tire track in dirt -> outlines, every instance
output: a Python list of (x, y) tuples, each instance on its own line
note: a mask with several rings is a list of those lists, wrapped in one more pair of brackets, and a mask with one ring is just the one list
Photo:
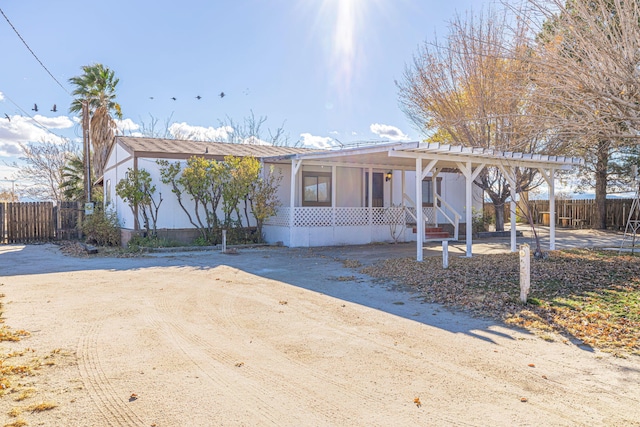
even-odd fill
[[(163, 331), (165, 336), (171, 337), (171, 341), (184, 356), (186, 360), (197, 368), (200, 372), (214, 384), (228, 393), (233, 394), (233, 400), (237, 402), (252, 401), (251, 405), (242, 408), (247, 411), (252, 413), (256, 419), (267, 420), (274, 425), (279, 425), (283, 419), (287, 419), (288, 413), (273, 407), (265, 397), (269, 396), (268, 392), (253, 387), (241, 385), (224, 375), (224, 371), (234, 364), (230, 362), (234, 360), (220, 352), (212, 355), (205, 351), (199, 341), (191, 338), (191, 334), (186, 331), (175, 322), (166, 320), (169, 316), (162, 317), (157, 310), (154, 315), (147, 316), (146, 320), (159, 331)], [(165, 315), (173, 312), (168, 310), (169, 305), (159, 305), (160, 311)]]
[[(319, 389), (313, 387), (313, 381), (297, 382), (290, 377), (275, 370), (247, 363), (241, 362), (241, 370), (233, 375), (240, 374), (244, 377), (252, 380), (253, 385), (244, 392), (238, 394), (246, 400), (249, 395), (253, 399), (257, 396), (272, 396), (268, 403), (259, 397), (265, 405), (273, 406), (272, 402), (276, 402), (273, 396), (279, 396), (281, 406), (283, 400), (292, 403), (286, 405), (299, 407), (302, 402), (314, 410), (314, 414), (325, 420), (330, 419), (334, 422), (341, 425), (347, 425), (354, 420), (345, 414), (344, 406), (325, 400), (317, 401)], [(168, 325), (185, 340), (205, 353), (209, 359), (217, 361), (227, 368), (233, 366), (240, 368), (237, 363), (244, 359), (243, 355), (251, 355), (254, 349), (246, 345), (229, 349), (225, 349), (194, 333), (177, 323), (169, 321)], [(164, 313), (174, 313), (173, 318), (178, 317), (186, 312), (186, 305), (177, 305), (173, 299), (161, 299), (158, 304), (158, 309)], [(292, 360), (276, 357), (270, 357), (268, 364), (283, 367)], [(289, 419), (294, 416), (291, 411), (283, 411), (276, 420), (281, 423), (283, 416)], [(316, 382), (321, 385), (323, 393), (327, 391), (327, 381)], [(313, 378), (313, 372), (308, 368), (303, 378)], [(211, 316), (204, 314), (205, 318), (214, 321)], [(341, 386), (341, 394), (347, 391)], [(304, 424), (305, 420), (300, 418), (300, 423)], [(222, 330), (229, 330), (228, 326)], [(305, 365), (295, 364), (302, 367)], [(237, 383), (232, 384), (237, 387)]]
[[(304, 377), (316, 378), (323, 382), (341, 390), (341, 394), (351, 394), (370, 404), (382, 407), (389, 404), (386, 397), (367, 388), (360, 388), (356, 389), (337, 381), (335, 376), (316, 369), (295, 358), (289, 357), (286, 353), (275, 351), (284, 360), (288, 363), (292, 363), (305, 372)], [(495, 378), (498, 385), (506, 380), (495, 371), (495, 367), (487, 363), (482, 363), (483, 369), (477, 369), (475, 374), (463, 374), (455, 364), (455, 360), (430, 361), (431, 365), (436, 364), (437, 376), (441, 378), (452, 378), (456, 376), (464, 375), (467, 382), (480, 381), (480, 376), (491, 376)], [(348, 336), (348, 341), (357, 346), (359, 342), (368, 343), (387, 351), (402, 354), (409, 359), (416, 359), (416, 352), (391, 343), (392, 339), (387, 343), (360, 333), (343, 329), (336, 329), (333, 334)], [(247, 338), (252, 336), (241, 322), (237, 321), (239, 312), (236, 308), (238, 299), (235, 295), (226, 294), (218, 301), (220, 305), (220, 313), (226, 324), (237, 332), (243, 332)], [(522, 378), (516, 379), (511, 372), (507, 377), (514, 385), (529, 389), (535, 381), (535, 388), (540, 390), (547, 386), (546, 381), (542, 381), (532, 373), (528, 373), (523, 367)], [(302, 315), (314, 322), (322, 322), (319, 314), (314, 316), (309, 313), (317, 313), (312, 310), (305, 310)], [(439, 414), (435, 417), (443, 422), (448, 421), (454, 422), (459, 425), (463, 425), (459, 419), (449, 419), (446, 414)], [(559, 411), (546, 411), (552, 413), (560, 419), (572, 422), (571, 416)], [(576, 403), (576, 411), (581, 406)], [(342, 313), (338, 313), (339, 317), (344, 317)], [(498, 387), (495, 391), (500, 391)], [(476, 425), (472, 423), (467, 425)]]
[(123, 402), (121, 395), (117, 394), (111, 385), (102, 367), (99, 354), (100, 346), (100, 330), (104, 319), (92, 323), (87, 333), (80, 338), (77, 351), (78, 359), (78, 367), (85, 389), (89, 391), (89, 396), (102, 415), (107, 424), (114, 427), (125, 426), (144, 425), (143, 421)]
[[(356, 400), (363, 402), (363, 407), (388, 408), (392, 403), (389, 395), (372, 391), (366, 387), (353, 388), (353, 383), (347, 379), (341, 379), (324, 371), (288, 355), (271, 345), (266, 350), (260, 351), (259, 344), (245, 345), (226, 352), (215, 346), (207, 340), (182, 329), (184, 336), (191, 340), (217, 360), (222, 360), (230, 366), (242, 359), (241, 354), (255, 355), (257, 350), (261, 356), (269, 358), (266, 364), (279, 367), (291, 365), (295, 367), (296, 377), (308, 379), (297, 383), (291, 377), (272, 369), (264, 369), (264, 366), (256, 367), (249, 363), (242, 367), (242, 374), (258, 379), (264, 384), (268, 384), (271, 388), (266, 391), (261, 388), (260, 393), (272, 392), (273, 385), (279, 385), (290, 399), (308, 403), (320, 417), (342, 425), (352, 424), (354, 419), (348, 408), (341, 403), (344, 399), (334, 401), (326, 399), (324, 395), (343, 396), (354, 396)], [(251, 342), (252, 335), (246, 332), (245, 325), (236, 321), (242, 311), (236, 309), (238, 299), (233, 292), (224, 292), (223, 285), (215, 290), (215, 294), (207, 295), (200, 295), (199, 303), (211, 300), (212, 304), (206, 304), (207, 310), (198, 313), (199, 318), (208, 319), (208, 323), (217, 324), (221, 331), (233, 331), (226, 336), (237, 341), (238, 334), (245, 335), (245, 343)], [(178, 318), (187, 315), (194, 316), (193, 312), (196, 307), (186, 300), (179, 303), (174, 299), (165, 299), (159, 301), (157, 306), (160, 311), (173, 314), (170, 318)], [(384, 415), (378, 412), (370, 421), (375, 424), (383, 421)], [(446, 416), (439, 414), (430, 419), (447, 420)], [(364, 410), (360, 417), (369, 417), (372, 413)], [(391, 416), (383, 424), (393, 423), (395, 419)], [(355, 334), (350, 334), (350, 338), (361, 339)], [(216, 311), (220, 316), (213, 316)], [(343, 332), (335, 330), (338, 335)], [(320, 389), (323, 394), (317, 394)]]

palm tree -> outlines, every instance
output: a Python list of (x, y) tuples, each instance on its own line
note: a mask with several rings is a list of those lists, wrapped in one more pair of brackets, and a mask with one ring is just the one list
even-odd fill
[(117, 118), (122, 119), (121, 107), (115, 100), (116, 96), (115, 92), (119, 79), (115, 77), (114, 71), (100, 64), (93, 64), (82, 67), (83, 74), (69, 79), (69, 82), (76, 87), (71, 94), (77, 97), (71, 102), (70, 113), (82, 113), (82, 104), (86, 101), (88, 105), (90, 118), (90, 138), (93, 150), (91, 163), (93, 167), (92, 175), (100, 177), (103, 173), (107, 155), (113, 143), (116, 124), (110, 113), (114, 113)]
[(65, 200), (72, 201), (84, 201), (84, 167), (82, 158), (76, 154), (72, 154), (67, 159), (65, 164), (62, 169), (62, 180), (60, 187)]

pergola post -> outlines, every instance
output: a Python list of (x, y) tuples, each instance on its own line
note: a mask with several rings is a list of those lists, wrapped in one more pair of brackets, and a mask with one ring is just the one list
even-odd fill
[(473, 183), (477, 177), (487, 164), (482, 163), (473, 170), (473, 166), (471, 161), (467, 161), (466, 163), (457, 162), (458, 169), (462, 172), (465, 177), (465, 201), (466, 207), (465, 218), (466, 224), (465, 228), (466, 234), (466, 257), (472, 257), (472, 224), (473, 218), (472, 214), (473, 200), (472, 187), (473, 189)]
[[(466, 225), (465, 229), (466, 235), (466, 257), (472, 257), (472, 220), (473, 222), (472, 213), (472, 208), (473, 204), (472, 195), (472, 189), (473, 181), (470, 173), (465, 176), (465, 187), (466, 221)], [(467, 162), (467, 170), (470, 171), (472, 170), (472, 166), (471, 162)]]
[(415, 175), (416, 183), (416, 197), (415, 201), (416, 207), (416, 213), (417, 253), (416, 259), (420, 262), (423, 261), (423, 242), (425, 237), (424, 222), (422, 204), (422, 157), (416, 157), (416, 171)]
[(550, 168), (549, 187), (550, 213), (550, 250), (555, 250), (555, 234), (556, 230), (555, 227), (556, 223), (555, 214), (555, 170)]
[(499, 167), (509, 184), (510, 190), (510, 248), (511, 252), (517, 252), (517, 243), (516, 214), (517, 204), (516, 206), (517, 184), (515, 170), (512, 168), (508, 168), (502, 165), (499, 166)]
[(538, 168), (541, 174), (547, 183), (549, 187), (549, 215), (550, 219), (549, 230), (549, 250), (555, 250), (555, 222), (556, 224), (555, 215), (555, 171), (554, 167), (549, 170), (549, 175), (543, 168)]

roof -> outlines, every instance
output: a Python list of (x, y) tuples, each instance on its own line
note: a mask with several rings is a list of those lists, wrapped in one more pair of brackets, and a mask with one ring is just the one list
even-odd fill
[(265, 158), (264, 161), (293, 160), (303, 160), (307, 162), (316, 161), (320, 162), (347, 165), (363, 165), (385, 167), (394, 167), (400, 169), (415, 169), (415, 159), (437, 159), (440, 166), (447, 168), (457, 168), (458, 163), (470, 162), (474, 164), (521, 166), (522, 167), (567, 169), (584, 163), (583, 159), (574, 157), (510, 152), (474, 147), (468, 147), (436, 143), (414, 142), (396, 142), (362, 147), (328, 151), (296, 153)]
[(116, 141), (128, 151), (138, 157), (175, 158), (187, 158), (195, 155), (221, 158), (227, 156), (247, 157), (249, 156), (258, 158), (317, 152), (318, 150), (303, 148), (280, 146), (245, 144), (238, 144), (218, 142), (210, 142), (140, 137), (133, 137), (117, 136)]

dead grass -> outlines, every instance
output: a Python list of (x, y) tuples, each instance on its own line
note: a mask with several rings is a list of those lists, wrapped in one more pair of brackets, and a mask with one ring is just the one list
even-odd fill
[(519, 254), (480, 255), (469, 258), (451, 257), (448, 270), (442, 269), (440, 257), (429, 258), (420, 263), (412, 259), (388, 259), (377, 265), (364, 268), (361, 272), (376, 277), (391, 279), (421, 291), (425, 300), (468, 311), (475, 315), (499, 319), (511, 324), (538, 331), (559, 333), (568, 338), (577, 339), (588, 345), (605, 350), (640, 355), (640, 257), (588, 250), (552, 251), (546, 260), (531, 260), (531, 289), (527, 305), (523, 306), (519, 301)]
[[(55, 366), (57, 359), (67, 356), (71, 353), (59, 349), (55, 349), (41, 357), (34, 349), (27, 347), (21, 349), (17, 349), (5, 354), (0, 354), (0, 398), (10, 395), (14, 396), (13, 400), (17, 402), (23, 402), (33, 398), (39, 394), (39, 390), (34, 385), (33, 381), (28, 379), (35, 376), (42, 367)], [(49, 410), (59, 406), (55, 403), (50, 401), (43, 401), (23, 406), (14, 406), (8, 413), (9, 417), (19, 418), (4, 426), (23, 426), (28, 425), (27, 421), (19, 417), (25, 412), (40, 412)], [(22, 330), (15, 330), (3, 324), (0, 328), (0, 341), (5, 341), (16, 343), (29, 336), (29, 332)], [(0, 319), (0, 324), (5, 320)], [(0, 309), (2, 304), (0, 301)]]
[(3, 427), (22, 427), (30, 425), (23, 419), (21, 418), (18, 419), (10, 423), (4, 425)]

